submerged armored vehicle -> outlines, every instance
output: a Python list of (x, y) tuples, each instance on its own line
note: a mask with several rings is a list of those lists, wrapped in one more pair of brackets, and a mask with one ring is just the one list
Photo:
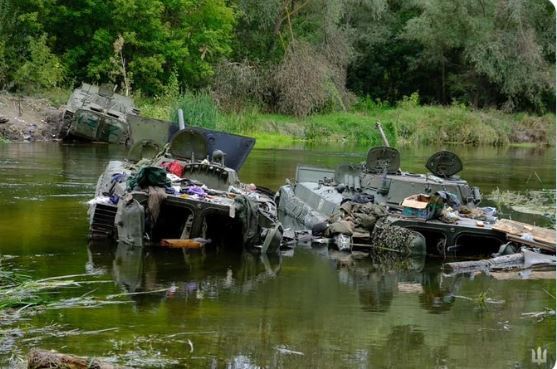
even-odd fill
[(81, 87), (74, 90), (67, 103), (62, 115), (62, 124), (59, 133), (59, 137), (65, 140), (72, 139), (87, 141), (97, 141), (111, 143), (125, 143), (129, 136), (127, 117), (131, 115), (137, 115), (139, 111), (131, 98), (114, 93), (111, 88), (105, 85), (99, 86), (83, 83)]
[[(454, 153), (442, 151), (435, 154), (427, 161), (426, 167), (431, 173), (423, 174), (410, 173), (400, 170), (400, 155), (396, 149), (386, 146), (370, 148), (365, 163), (350, 165), (341, 165), (335, 170), (298, 166), (295, 181), (279, 188), (277, 203), (280, 211), (295, 219), (308, 228), (331, 221), (330, 216), (341, 209), (344, 202), (367, 203), (378, 204), (387, 209), (386, 223), (420, 232), (425, 238), (428, 252), (445, 255), (449, 252), (472, 254), (489, 254), (498, 250), (501, 245), (506, 242), (505, 234), (493, 229), (491, 223), (495, 220), (493, 208), (478, 208), (481, 198), (479, 188), (471, 186), (457, 175), (462, 169), (462, 162)], [(348, 209), (342, 214), (354, 218)]]
[(148, 243), (172, 247), (198, 247), (209, 240), (260, 248), (264, 252), (277, 251), (282, 235), (282, 228), (277, 219), (276, 207), (270, 193), (251, 184), (244, 184), (239, 181), (237, 171), (242, 165), (255, 143), (255, 139), (191, 126), (180, 130), (174, 123), (134, 116), (129, 119), (132, 144), (128, 155), (129, 161), (111, 161), (98, 181), (95, 199), (90, 201), (90, 231), (93, 238), (107, 238), (130, 244), (141, 245)]

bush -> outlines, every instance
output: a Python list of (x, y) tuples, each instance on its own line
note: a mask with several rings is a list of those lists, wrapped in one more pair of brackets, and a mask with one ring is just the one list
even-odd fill
[(365, 97), (359, 97), (353, 106), (353, 110), (356, 111), (371, 113), (384, 111), (392, 108), (388, 103), (379, 99), (373, 99), (368, 95)]
[(29, 46), (30, 58), (26, 61), (21, 66), (16, 72), (14, 76), (14, 82), (19, 88), (26, 92), (31, 92), (39, 89), (56, 87), (60, 84), (64, 77), (64, 70), (59, 58), (52, 53), (46, 42), (46, 34), (44, 34), (37, 39), (30, 37), (28, 38)]
[(256, 65), (251, 64), (246, 61), (237, 63), (228, 61), (222, 61), (215, 69), (215, 73), (211, 85), (211, 93), (218, 107), (224, 111), (231, 112), (239, 112), (249, 105), (260, 105), (262, 102), (262, 96), (263, 90), (261, 72)]
[(301, 117), (318, 112), (345, 110), (349, 95), (344, 87), (345, 75), (345, 67), (329, 61), (326, 56), (307, 43), (301, 42), (291, 42), (282, 62), (278, 65), (275, 75), (274, 82), (275, 92), (278, 97), (277, 109), (280, 113), (295, 115)]

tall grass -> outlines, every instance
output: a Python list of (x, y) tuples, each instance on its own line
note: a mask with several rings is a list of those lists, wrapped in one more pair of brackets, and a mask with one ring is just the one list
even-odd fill
[(250, 107), (241, 112), (234, 112), (219, 115), (218, 129), (239, 134), (250, 134), (256, 132), (261, 131), (261, 121), (260, 119), (261, 115), (256, 107)]
[(209, 93), (205, 92), (199, 92), (195, 93), (191, 92), (187, 92), (177, 98), (172, 107), (170, 119), (175, 122), (178, 122), (178, 108), (183, 110), (186, 125), (191, 126), (213, 129), (217, 128), (217, 123), (219, 115), (217, 107)]
[[(437, 106), (419, 105), (419, 98), (416, 94), (406, 98), (394, 106), (381, 101), (363, 97), (354, 105), (351, 111), (316, 114), (303, 118), (285, 115), (263, 113), (255, 106), (251, 106), (240, 112), (223, 113), (218, 110), (210, 95), (206, 91), (162, 98), (155, 101), (143, 100), (140, 106), (143, 115), (161, 119), (169, 119), (177, 121), (177, 108), (183, 108), (186, 124), (258, 137), (285, 137), (286, 141), (331, 142), (351, 145), (356, 144), (383, 145), (381, 137), (375, 126), (375, 122), (381, 122), (387, 137), (391, 145), (457, 143), (471, 145), (506, 145), (512, 143), (555, 144), (555, 115), (534, 116), (526, 113), (509, 114), (495, 109), (485, 110), (475, 110), (458, 103), (448, 106)], [(274, 139), (266, 139), (269, 143)]]

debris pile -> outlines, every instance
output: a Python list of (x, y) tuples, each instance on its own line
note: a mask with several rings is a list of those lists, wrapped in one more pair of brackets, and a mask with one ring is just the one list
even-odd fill
[(101, 369), (126, 369), (126, 368), (117, 366), (92, 358), (87, 358), (44, 350), (32, 349), (28, 355), (28, 369), (61, 369), (65, 368), (80, 369), (96, 368)]
[(402, 255), (425, 254), (425, 241), (422, 235), (409, 229), (389, 224), (387, 207), (369, 202), (344, 201), (340, 206), (324, 223), (316, 224), (312, 230), (313, 236), (323, 236), (333, 240), (341, 251), (355, 248), (366, 249), (375, 253), (392, 252), (402, 253)]

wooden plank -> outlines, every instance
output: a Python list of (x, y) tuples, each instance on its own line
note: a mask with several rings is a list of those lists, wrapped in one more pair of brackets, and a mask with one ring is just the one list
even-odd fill
[(488, 270), (495, 267), (511, 267), (520, 265), (524, 263), (524, 255), (520, 252), (515, 254), (505, 255), (489, 259), (455, 262), (447, 263), (443, 265), (443, 270), (447, 273), (467, 273), (479, 270)]
[(548, 245), (545, 243), (539, 242), (535, 240), (525, 240), (520, 237), (521, 236), (511, 235), (507, 234), (507, 239), (514, 242), (532, 247), (539, 248), (547, 251), (554, 252), (555, 252), (555, 245)]
[[(548, 229), (523, 223), (516, 221), (505, 219), (501, 219), (496, 222), (492, 228), (505, 233), (510, 237), (519, 238), (525, 233), (531, 234), (534, 240), (555, 252), (556, 237), (555, 230)], [(525, 239), (520, 241), (527, 244)]]
[(555, 271), (530, 271), (526, 272), (522, 271), (491, 271), (490, 274), (491, 277), (498, 280), (522, 280), (527, 279), (531, 280), (546, 279), (556, 279), (556, 275)]

